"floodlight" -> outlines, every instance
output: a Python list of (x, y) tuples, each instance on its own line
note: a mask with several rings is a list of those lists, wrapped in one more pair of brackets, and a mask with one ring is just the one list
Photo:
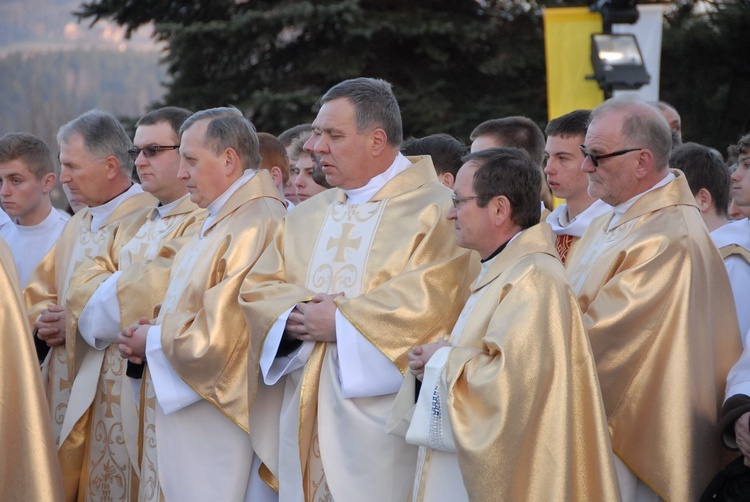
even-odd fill
[(646, 70), (640, 50), (635, 36), (631, 34), (591, 34), (592, 46), (591, 59), (594, 70), (594, 78), (598, 83), (600, 88), (604, 90), (635, 90), (650, 82), (650, 77)]

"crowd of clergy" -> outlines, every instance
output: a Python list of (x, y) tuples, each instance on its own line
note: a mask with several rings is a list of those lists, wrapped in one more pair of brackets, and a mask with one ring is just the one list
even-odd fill
[[(150, 111), (137, 122), (132, 140), (112, 114), (94, 109), (61, 126), (57, 135), (58, 164), (48, 144), (27, 133), (11, 133), (0, 138), (0, 286), (3, 292), (0, 397), (0, 480), (4, 501), (335, 501), (692, 501), (719, 496), (721, 471), (750, 467), (750, 350), (744, 350), (750, 333), (750, 134), (740, 130), (727, 154), (682, 139), (679, 113), (669, 105), (616, 96), (592, 110), (576, 110), (548, 122), (544, 133), (534, 121), (520, 116), (490, 119), (473, 129), (470, 147), (448, 134), (403, 139), (400, 108), (389, 82), (358, 77), (333, 86), (317, 103), (310, 122), (276, 135), (260, 132), (234, 107), (190, 111), (172, 106)], [(59, 178), (73, 214), (53, 207), (50, 195)]]

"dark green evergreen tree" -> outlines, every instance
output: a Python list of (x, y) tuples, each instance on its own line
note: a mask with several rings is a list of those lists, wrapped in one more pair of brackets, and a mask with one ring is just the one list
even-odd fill
[(465, 138), (476, 124), (488, 118), (524, 113), (542, 124), (547, 117), (541, 16), (539, 4), (502, 1), (448, 0), (414, 0), (410, 2), (387, 0), (267, 1), (192, 1), (98, 0), (83, 4), (78, 16), (94, 20), (108, 18), (132, 30), (149, 21), (155, 22), (157, 37), (169, 43), (165, 57), (172, 80), (165, 102), (195, 109), (230, 104), (238, 106), (263, 130), (275, 132), (312, 119), (311, 106), (333, 84), (344, 79), (359, 76), (380, 77), (392, 82), (402, 107), (406, 134), (418, 136), (436, 132), (447, 132)]

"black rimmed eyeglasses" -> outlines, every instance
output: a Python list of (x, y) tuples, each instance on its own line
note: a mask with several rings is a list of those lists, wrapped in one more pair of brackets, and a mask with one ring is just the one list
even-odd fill
[(164, 146), (156, 145), (152, 145), (141, 148), (137, 148), (129, 149), (128, 154), (134, 162), (142, 151), (145, 158), (150, 158), (156, 155), (161, 151), (178, 149), (181, 145), (172, 145)]
[(619, 156), (632, 152), (641, 150), (644, 148), (635, 148), (627, 149), (605, 154), (593, 154), (587, 151), (585, 145), (580, 145), (580, 149), (583, 156), (590, 158), (594, 166), (597, 167), (599, 166), (599, 161), (603, 159)]

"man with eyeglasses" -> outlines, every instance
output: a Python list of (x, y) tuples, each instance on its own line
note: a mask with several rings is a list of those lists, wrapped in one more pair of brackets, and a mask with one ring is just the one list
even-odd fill
[(55, 438), (62, 469), (67, 499), (73, 499), (78, 494), (83, 452), (80, 447), (83, 437), (70, 426), (64, 426), (73, 383), (76, 373), (80, 368), (88, 345), (78, 339), (78, 320), (81, 305), (75, 305), (75, 293), (70, 290), (71, 277), (87, 258), (97, 259), (108, 254), (107, 245), (115, 240), (125, 218), (142, 209), (154, 204), (154, 198), (131, 180), (132, 164), (128, 151), (133, 145), (121, 124), (111, 114), (93, 109), (61, 127), (57, 136), (60, 151), (59, 158), (61, 165), (60, 181), (67, 186), (77, 199), (88, 206), (80, 211), (69, 220), (56, 244), (35, 269), (24, 292), (30, 315), (39, 337), (51, 348), (43, 365), (43, 374), (46, 378), (47, 394)]
[(594, 362), (577, 303), (561, 265), (547, 223), (539, 223), (541, 174), (526, 152), (515, 148), (491, 148), (465, 156), (454, 186), (454, 207), (447, 215), (454, 225), (458, 245), (478, 252), (482, 268), (449, 339), (415, 347), (409, 354), (411, 372), (422, 384), (413, 417), (408, 413), (414, 406), (414, 379), (407, 377), (393, 410), (391, 424), (407, 416), (406, 441), (421, 446), (412, 500), (449, 500), (453, 502), (472, 500), (617, 500), (618, 487)]
[(727, 274), (702, 220), (683, 173), (668, 170), (672, 131), (659, 111), (648, 104), (625, 98), (614, 98), (594, 109), (582, 149), (585, 159), (581, 167), (589, 178), (589, 194), (611, 205), (614, 211), (595, 219), (584, 234), (567, 270), (580, 304), (596, 362), (623, 501), (697, 500), (713, 475), (724, 465), (723, 453), (717, 440), (718, 420), (727, 374), (740, 352), (739, 331)]
[[(104, 248), (106, 252), (94, 259), (88, 258), (77, 268), (70, 282), (68, 306), (79, 312), (77, 345), (82, 361), (73, 385), (63, 428), (72, 428), (74, 436), (79, 430), (84, 439), (78, 444), (87, 463), (81, 467), (85, 477), (80, 484), (87, 498), (101, 498), (104, 493), (125, 500), (138, 493), (137, 464), (130, 461), (138, 458), (138, 425), (136, 403), (140, 401), (139, 388), (141, 367), (129, 366), (127, 373), (133, 380), (126, 379), (126, 361), (121, 358), (115, 341), (123, 328), (143, 318), (151, 318), (155, 307), (160, 304), (166, 291), (174, 255), (199, 228), (206, 213), (191, 201), (184, 181), (176, 178), (180, 163), (179, 149), (179, 128), (192, 113), (182, 108), (168, 107), (148, 112), (136, 125), (134, 148), (129, 150), (144, 190), (154, 196), (158, 202), (155, 206), (147, 207), (122, 220), (120, 230)], [(107, 466), (104, 458), (119, 466), (116, 476), (105, 476)]]

